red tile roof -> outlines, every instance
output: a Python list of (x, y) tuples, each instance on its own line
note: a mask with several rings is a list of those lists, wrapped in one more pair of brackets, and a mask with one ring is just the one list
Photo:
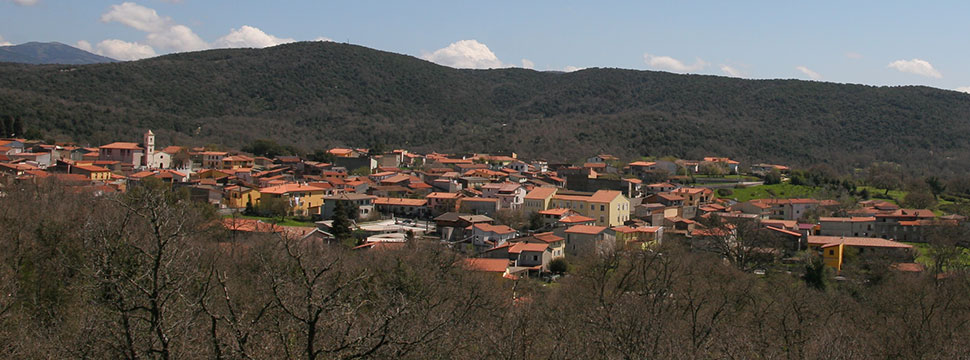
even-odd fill
[(466, 270), (488, 272), (500, 272), (504, 273), (507, 269), (510, 261), (507, 259), (474, 258), (473, 258), (465, 259), (464, 258), (463, 265)]
[(912, 246), (904, 243), (879, 238), (857, 237), (823, 236), (808, 236), (807, 243), (811, 245), (820, 245), (824, 248), (825, 247), (836, 246), (843, 242), (846, 246), (865, 247), (898, 248), (912, 248)]
[(284, 185), (273, 186), (260, 189), (260, 193), (269, 194), (285, 194), (293, 192), (323, 192), (325, 189), (313, 186), (298, 184), (282, 184)]
[(524, 251), (533, 252), (543, 252), (549, 248), (548, 244), (518, 242), (511, 246), (508, 251), (511, 254), (516, 254), (520, 253)]
[(549, 197), (554, 195), (558, 190), (558, 188), (550, 187), (537, 187), (534, 189), (525, 196), (525, 199), (539, 200), (543, 200)]
[(101, 146), (100, 149), (119, 149), (138, 150), (142, 150), (138, 143), (122, 142), (116, 142)]
[(606, 227), (598, 226), (580, 225), (576, 225), (569, 228), (565, 231), (566, 233), (581, 234), (596, 235), (601, 233), (607, 229)]

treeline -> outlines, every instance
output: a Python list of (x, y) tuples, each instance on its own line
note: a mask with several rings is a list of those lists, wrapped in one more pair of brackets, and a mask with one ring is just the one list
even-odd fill
[(970, 278), (955, 271), (941, 277), (889, 273), (863, 281), (834, 282), (831, 274), (805, 281), (800, 274), (770, 273), (763, 278), (738, 271), (713, 255), (688, 252), (674, 245), (651, 251), (628, 251), (585, 261), (572, 260), (568, 275), (552, 285), (526, 279), (515, 281), (462, 269), (459, 256), (435, 243), (412, 242), (405, 249), (356, 253), (341, 246), (316, 243), (278, 235), (247, 235), (225, 232), (210, 208), (186, 201), (185, 194), (150, 183), (121, 196), (91, 196), (52, 184), (12, 188), (0, 200), (0, 291), (0, 358), (377, 358), (804, 358), (809, 359), (928, 358), (961, 358), (970, 348)]
[(570, 73), (538, 72), (524, 69), (456, 70), (410, 57), (345, 44), (316, 42), (288, 44), (266, 49), (228, 49), (170, 55), (133, 62), (79, 66), (0, 64), (0, 113), (21, 116), (48, 135), (93, 144), (139, 138), (147, 127), (156, 131), (160, 143), (199, 145), (218, 142), (238, 149), (256, 139), (272, 139), (283, 145), (311, 149), (338, 145), (404, 147), (417, 151), (516, 153), (556, 161), (571, 160), (605, 152), (629, 158), (665, 155), (694, 159), (715, 155), (728, 156), (749, 163), (765, 162), (801, 166), (825, 162), (843, 172), (878, 161), (892, 161), (920, 173), (963, 174), (970, 165), (970, 94), (920, 87), (877, 87), (788, 80), (751, 80), (614, 69), (591, 69)]

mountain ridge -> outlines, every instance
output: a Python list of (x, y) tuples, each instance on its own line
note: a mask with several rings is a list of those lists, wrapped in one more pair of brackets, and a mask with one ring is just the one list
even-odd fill
[(512, 152), (555, 160), (575, 161), (600, 151), (627, 157), (671, 155), (692, 159), (715, 154), (752, 162), (776, 162), (797, 165), (824, 163), (846, 170), (876, 161), (895, 161), (918, 171), (964, 172), (970, 162), (970, 95), (926, 87), (886, 87), (793, 80), (750, 80), (708, 75), (684, 75), (651, 71), (592, 68), (570, 73), (542, 72), (518, 68), (483, 70), (452, 69), (412, 57), (353, 45), (324, 42), (302, 42), (261, 49), (227, 49), (167, 55), (140, 61), (76, 66), (0, 64), (0, 114), (20, 115), (50, 135), (93, 143), (137, 138), (149, 127), (159, 134), (159, 141), (197, 144), (218, 143), (238, 148), (255, 139), (268, 138), (309, 150), (337, 145), (407, 147), (420, 151), (464, 152)]
[(24, 44), (5, 46), (0, 46), (0, 62), (8, 62), (32, 64), (59, 64), (76, 65), (117, 62), (118, 60), (95, 54), (64, 44), (57, 42), (29, 42)]

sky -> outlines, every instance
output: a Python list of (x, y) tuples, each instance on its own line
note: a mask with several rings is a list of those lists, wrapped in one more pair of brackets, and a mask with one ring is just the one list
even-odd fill
[(499, 1), (380, 1), (364, 0), (342, 1), (310, 0), (263, 1), (233, 0), (147, 0), (131, 1), (73, 0), (0, 0), (0, 46), (35, 41), (56, 41), (121, 60), (134, 60), (176, 52), (235, 47), (266, 47), (294, 41), (338, 41), (413, 56), (456, 68), (524, 67), (539, 70), (574, 71), (590, 67), (619, 68), (764, 79), (797, 79), (873, 85), (924, 85), (970, 93), (970, 1), (747, 1)]

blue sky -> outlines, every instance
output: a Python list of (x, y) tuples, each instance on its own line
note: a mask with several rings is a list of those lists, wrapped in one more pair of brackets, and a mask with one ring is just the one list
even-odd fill
[(175, 52), (224, 47), (263, 47), (291, 41), (327, 39), (416, 56), (448, 66), (471, 68), (516, 66), (545, 70), (573, 70), (588, 67), (609, 67), (756, 78), (788, 78), (877, 85), (921, 85), (970, 91), (970, 24), (970, 2), (821, 1), (809, 2), (765, 1), (600, 1), (501, 1), (479, 2), (447, 1), (344, 1), (144, 0), (131, 2), (91, 0), (0, 0), (0, 43), (21, 43), (29, 41), (57, 41), (116, 58), (130, 60)]

